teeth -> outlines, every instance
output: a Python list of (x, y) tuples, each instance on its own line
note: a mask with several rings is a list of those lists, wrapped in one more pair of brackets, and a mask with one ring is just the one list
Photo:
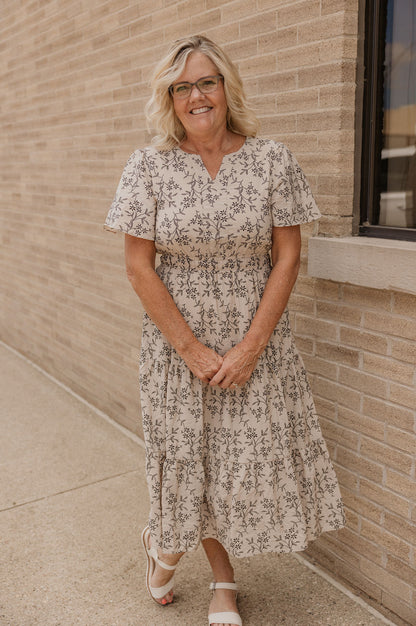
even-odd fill
[(210, 107), (200, 107), (202, 108), (194, 109), (190, 112), (193, 114), (195, 114), (202, 113), (210, 110)]

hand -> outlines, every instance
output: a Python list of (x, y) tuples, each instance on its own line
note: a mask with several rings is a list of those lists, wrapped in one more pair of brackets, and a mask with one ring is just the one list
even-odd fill
[(212, 349), (203, 344), (196, 339), (191, 345), (188, 345), (184, 351), (180, 355), (193, 374), (199, 378), (202, 382), (209, 383), (213, 376), (217, 373), (223, 362), (223, 358)]
[(217, 385), (222, 388), (231, 388), (236, 385), (241, 386), (245, 384), (250, 378), (260, 356), (262, 349), (258, 347), (254, 348), (247, 345), (243, 340), (227, 352), (223, 358), (223, 363), (217, 372), (212, 378), (209, 384), (212, 386)]

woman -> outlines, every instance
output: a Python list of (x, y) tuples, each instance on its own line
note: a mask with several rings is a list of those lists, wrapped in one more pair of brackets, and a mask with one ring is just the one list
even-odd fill
[[(147, 586), (152, 598), (162, 606), (173, 601), (173, 572), (181, 556), (202, 542), (216, 581), (209, 611), (209, 624), (242, 624), (236, 605), (236, 587), (228, 553), (240, 557), (263, 552), (299, 551), (323, 532), (343, 527), (344, 517), (336, 478), (321, 434), (304, 368), (291, 336), (286, 305), (299, 270), (300, 224), (320, 217), (303, 172), (285, 145), (256, 137), (257, 121), (245, 102), (240, 78), (234, 65), (217, 45), (201, 35), (176, 41), (154, 73), (152, 97), (147, 107), (148, 116), (159, 133), (150, 148), (135, 151), (128, 161), (106, 222), (107, 229), (124, 232), (127, 274), (145, 309), (140, 364), (141, 393), (146, 450), (146, 469), (151, 502), (149, 522), (142, 537), (148, 561)], [(160, 264), (155, 271), (155, 253), (161, 253)]]

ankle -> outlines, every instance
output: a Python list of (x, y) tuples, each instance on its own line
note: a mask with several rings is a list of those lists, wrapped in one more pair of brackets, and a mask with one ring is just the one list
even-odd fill
[(168, 565), (172, 566), (177, 565), (177, 564), (183, 555), (183, 553), (171, 554), (167, 554), (160, 552), (158, 552), (158, 557), (160, 560)]

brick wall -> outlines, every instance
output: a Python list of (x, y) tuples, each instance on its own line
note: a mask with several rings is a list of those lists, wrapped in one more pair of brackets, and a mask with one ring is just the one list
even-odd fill
[[(101, 225), (128, 155), (149, 141), (142, 109), (149, 95), (147, 83), (150, 70), (173, 39), (190, 32), (205, 32), (228, 50), (238, 64), (252, 102), (262, 120), (262, 135), (285, 141), (295, 153), (306, 172), (324, 216), (318, 232), (333, 236), (351, 234), (353, 226), (358, 7), (357, 0), (186, 0), (182, 1), (158, 0), (4, 0), (0, 17), (1, 163), (0, 175), (2, 291), (1, 338), (127, 427), (141, 434), (137, 390), (137, 362), (140, 328), (140, 306), (124, 275), (122, 238), (103, 231)], [(306, 275), (307, 239), (319, 228), (314, 225), (303, 228), (303, 268), (291, 301), (298, 343), (308, 368), (322, 422), (342, 485), (349, 521), (348, 529), (319, 539), (309, 554), (409, 622), (416, 618), (410, 578), (414, 573), (414, 466), (416, 301), (406, 294), (377, 291), (312, 279)]]

